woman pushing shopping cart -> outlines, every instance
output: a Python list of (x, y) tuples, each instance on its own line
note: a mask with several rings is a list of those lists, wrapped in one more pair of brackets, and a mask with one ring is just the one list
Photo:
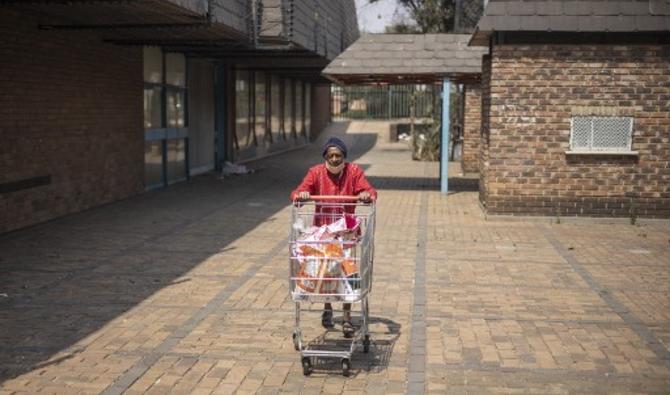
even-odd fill
[[(368, 296), (370, 292), (374, 246), (374, 228), (376, 191), (367, 181), (363, 172), (357, 165), (345, 162), (347, 152), (345, 144), (337, 138), (330, 138), (325, 146), (323, 153), (325, 162), (311, 168), (301, 183), (290, 195), (293, 201), (289, 247), (290, 263), (290, 292), (296, 308), (296, 319), (293, 337), (296, 350), (301, 351), (303, 372), (308, 375), (312, 369), (312, 357), (340, 358), (345, 376), (349, 373), (351, 355), (357, 344), (362, 343), (365, 353), (369, 350), (370, 341), (367, 328), (369, 315)], [(301, 303), (316, 303), (325, 302), (321, 324), (328, 329), (334, 327), (332, 302), (343, 302), (342, 332), (344, 337), (351, 340), (347, 348), (340, 350), (322, 349), (302, 343), (300, 321)], [(351, 303), (361, 303), (361, 327), (356, 330), (352, 320)]]

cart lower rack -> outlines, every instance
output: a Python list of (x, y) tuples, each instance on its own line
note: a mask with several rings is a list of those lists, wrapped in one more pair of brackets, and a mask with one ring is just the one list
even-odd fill
[[(293, 332), (293, 340), (296, 351), (300, 351), (303, 372), (306, 376), (312, 372), (312, 362), (314, 358), (335, 358), (340, 360), (344, 375), (348, 376), (351, 366), (351, 357), (357, 346), (362, 345), (363, 351), (367, 353), (371, 344), (368, 330), (369, 316), (368, 298), (371, 292), (374, 249), (375, 203), (359, 203), (356, 196), (313, 196), (312, 201), (302, 203), (294, 202), (292, 207), (289, 243), (289, 288), (291, 297), (295, 304), (295, 324)], [(301, 313), (304, 305), (334, 302), (360, 304), (360, 326), (346, 342), (338, 342), (339, 347), (326, 347), (322, 344), (310, 344), (302, 340)]]

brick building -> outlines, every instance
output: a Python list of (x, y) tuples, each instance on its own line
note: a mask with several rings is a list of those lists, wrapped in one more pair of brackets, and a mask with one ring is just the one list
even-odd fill
[(670, 33), (670, 3), (659, 1), (492, 1), (488, 5), (469, 44), (490, 46), (491, 54), (484, 57), (483, 67), (480, 178), (480, 200), (488, 214), (670, 217)]
[(464, 100), (462, 146), (461, 161), (462, 171), (466, 173), (477, 173), (479, 170), (480, 146), (481, 136), (481, 108), (482, 104), (481, 87), (481, 81), (464, 85)]
[(29, 0), (4, 2), (0, 9), (0, 88), (0, 139), (0, 233), (6, 232), (128, 197), (156, 187), (161, 187), (222, 166), (223, 161), (242, 162), (304, 145), (329, 122), (329, 82), (319, 75), (328, 62), (358, 37), (354, 0), (333, 2), (325, 0), (206, 0), (68, 1)]

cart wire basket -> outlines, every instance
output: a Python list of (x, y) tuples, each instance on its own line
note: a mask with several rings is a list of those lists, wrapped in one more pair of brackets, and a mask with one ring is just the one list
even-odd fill
[[(300, 352), (303, 373), (308, 376), (312, 371), (312, 361), (316, 358), (329, 358), (340, 359), (343, 375), (349, 376), (352, 353), (361, 345), (365, 353), (369, 352), (370, 338), (368, 330), (369, 316), (369, 298), (372, 282), (374, 250), (375, 204), (358, 202), (356, 196), (312, 196), (309, 202), (296, 202), (292, 205), (289, 244), (289, 291), (295, 306), (295, 323), (292, 337), (295, 349)], [(310, 308), (312, 303), (328, 303), (333, 302), (351, 303), (360, 306), (360, 325), (348, 341), (338, 341), (336, 347), (305, 342), (302, 337), (301, 322), (301, 310), (316, 311)], [(352, 305), (352, 314), (356, 311)]]

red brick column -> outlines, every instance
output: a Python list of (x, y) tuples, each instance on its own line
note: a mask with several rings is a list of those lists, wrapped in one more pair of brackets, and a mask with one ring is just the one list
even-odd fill
[(481, 89), (479, 85), (466, 85), (465, 90), (465, 105), (463, 135), (463, 145), (461, 159), (463, 172), (468, 172), (470, 173), (479, 171), (479, 158), (480, 154), (479, 150), (481, 135)]

